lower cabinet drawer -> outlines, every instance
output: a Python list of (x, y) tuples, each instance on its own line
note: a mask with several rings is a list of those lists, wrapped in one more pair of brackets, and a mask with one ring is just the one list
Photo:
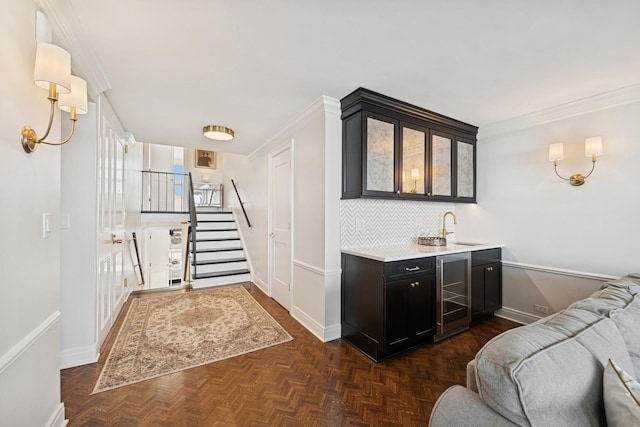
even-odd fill
[(395, 280), (419, 275), (435, 273), (435, 257), (429, 257), (427, 258), (419, 258), (385, 263), (384, 268), (384, 272), (386, 280)]

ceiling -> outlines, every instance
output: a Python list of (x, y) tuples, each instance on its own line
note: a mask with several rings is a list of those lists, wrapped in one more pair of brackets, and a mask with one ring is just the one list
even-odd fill
[[(149, 2), (125, 0), (53, 0), (60, 6), (75, 38), (81, 41), (107, 83), (106, 95), (125, 128), (134, 134), (137, 141), (249, 154), (275, 134), (323, 94), (339, 99), (361, 86), (478, 126), (482, 126), (623, 87), (640, 83), (640, 3), (636, 0), (483, 0), (402, 0), (280, 0), (260, 1), (238, 0), (156, 0)], [(231, 142), (215, 142), (202, 137), (202, 127), (213, 123), (233, 128), (237, 137)]]

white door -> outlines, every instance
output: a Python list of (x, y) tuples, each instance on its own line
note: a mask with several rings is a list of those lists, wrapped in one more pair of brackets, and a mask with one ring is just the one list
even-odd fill
[(269, 276), (272, 297), (286, 309), (290, 311), (291, 301), (291, 267), (292, 263), (291, 254), (291, 150), (290, 146), (271, 155), (270, 169), (271, 195), (271, 229), (270, 272)]
[(97, 349), (101, 346), (126, 298), (124, 283), (124, 259), (125, 237), (124, 233), (125, 219), (124, 194), (125, 188), (124, 182), (125, 158), (123, 143), (117, 124), (115, 116), (105, 103), (99, 103), (98, 120), (98, 149), (97, 158), (98, 180), (98, 206), (97, 219), (98, 237), (97, 314), (96, 333)]
[(147, 279), (147, 283), (144, 289), (150, 289), (165, 288), (169, 286), (169, 271), (170, 241), (169, 228), (153, 228), (147, 230), (147, 237), (145, 254), (147, 258), (147, 267), (145, 276)]

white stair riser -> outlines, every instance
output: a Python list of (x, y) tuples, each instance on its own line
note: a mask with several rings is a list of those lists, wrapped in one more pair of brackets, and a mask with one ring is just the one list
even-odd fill
[(209, 287), (218, 286), (236, 283), (246, 282), (251, 280), (251, 276), (249, 272), (245, 274), (210, 278), (200, 279), (195, 279), (192, 283), (192, 288), (197, 289)]
[(211, 213), (201, 212), (197, 211), (197, 217), (198, 221), (221, 221), (234, 220), (234, 218), (232, 214), (217, 214)]
[(197, 231), (196, 236), (196, 240), (212, 239), (229, 238), (238, 238), (239, 236), (237, 230), (230, 231), (226, 231), (210, 230), (208, 231)]
[(214, 252), (210, 252), (198, 253), (197, 252), (196, 257), (198, 261), (204, 261), (225, 259), (234, 258), (240, 258), (244, 257), (244, 252), (241, 248), (237, 250), (229, 251)]
[(196, 231), (199, 232), (205, 230), (231, 229), (236, 229), (236, 225), (235, 222), (199, 222), (197, 228), (196, 226)]
[(196, 242), (196, 250), (205, 249), (231, 248), (242, 249), (241, 240), (222, 240), (224, 241)]
[[(240, 261), (238, 262), (231, 262), (215, 264), (201, 265), (197, 265), (194, 270), (199, 274), (228, 271), (235, 270), (248, 269), (247, 262), (245, 261)], [(192, 265), (192, 273), (194, 267)]]

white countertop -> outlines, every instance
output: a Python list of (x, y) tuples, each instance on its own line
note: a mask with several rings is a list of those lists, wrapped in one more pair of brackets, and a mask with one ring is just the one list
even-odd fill
[(385, 262), (419, 258), (473, 251), (503, 247), (505, 244), (483, 243), (470, 243), (466, 244), (462, 242), (455, 243), (451, 242), (444, 246), (424, 246), (413, 243), (392, 245), (351, 248), (342, 248), (341, 251), (348, 254)]

